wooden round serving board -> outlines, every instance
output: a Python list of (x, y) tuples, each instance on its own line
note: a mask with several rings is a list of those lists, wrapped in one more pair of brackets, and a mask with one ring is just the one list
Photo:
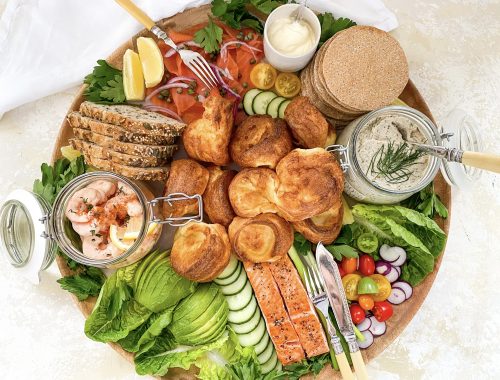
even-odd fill
[[(362, 350), (364, 359), (368, 362), (377, 356), (399, 336), (417, 312), (424, 301), (435, 279), (442, 260), (442, 253), (436, 264), (434, 272), (427, 277), (423, 283), (414, 289), (412, 298), (401, 305), (394, 306), (394, 315), (387, 323), (387, 332), (383, 336), (376, 338), (374, 343), (368, 350)], [(209, 5), (189, 10), (157, 23), (165, 30), (171, 29), (180, 31), (207, 20), (209, 12)], [(411, 107), (418, 109), (434, 121), (429, 108), (413, 83), (410, 81), (399, 98)], [(143, 30), (112, 53), (107, 62), (121, 69), (123, 53), (129, 48), (134, 48), (136, 39), (141, 36), (152, 36), (148, 31)], [(64, 119), (55, 144), (52, 159), (54, 161), (61, 156), (60, 148), (68, 144), (68, 139), (72, 137), (72, 131), (68, 122)], [(435, 180), (435, 189), (450, 212), (451, 210), (451, 189), (439, 173)], [(176, 369), (171, 369), (167, 375), (161, 379), (193, 379), (195, 372)], [(91, 298), (80, 303), (74, 295), (74, 301), (86, 318), (90, 314), (97, 298)], [(325, 368), (317, 379), (340, 379), (339, 373), (329, 368)], [(73, 274), (63, 259), (57, 256), (57, 263), (61, 273), (64, 276)], [(133, 364), (133, 355), (123, 350), (119, 345), (111, 343), (110, 346)], [(78, 110), (80, 104), (83, 100), (83, 85), (68, 112)], [(437, 217), (437, 222), (448, 235), (450, 219), (450, 215), (446, 220)], [(131, 365), (131, 371), (135, 369)]]

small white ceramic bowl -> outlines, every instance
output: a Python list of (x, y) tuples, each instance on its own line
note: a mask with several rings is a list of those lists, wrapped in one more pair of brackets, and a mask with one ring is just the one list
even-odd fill
[[(304, 68), (311, 59), (315, 53), (320, 40), (321, 26), (317, 16), (312, 10), (306, 7), (303, 11), (303, 20), (309, 23), (315, 35), (315, 43), (308, 52), (302, 55), (293, 57), (282, 54), (275, 49), (270, 42), (268, 36), (268, 28), (275, 20), (288, 17), (297, 10), (300, 4), (285, 4), (275, 9), (268, 17), (265, 24), (264, 33), (264, 50), (267, 61), (278, 70), (284, 72), (295, 72)], [(285, 35), (283, 38), (287, 38)]]

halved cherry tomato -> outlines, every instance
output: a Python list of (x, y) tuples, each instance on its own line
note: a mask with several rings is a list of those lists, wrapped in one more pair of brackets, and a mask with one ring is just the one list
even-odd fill
[(369, 277), (363, 277), (358, 284), (358, 294), (376, 294), (379, 292), (377, 283), (371, 278)]
[(338, 266), (339, 271), (341, 278), (345, 276), (346, 274), (344, 270), (341, 266)]
[(373, 298), (375, 302), (385, 301), (389, 296), (391, 293), (392, 288), (390, 283), (386, 278), (385, 276), (378, 274), (374, 274), (368, 277), (372, 279), (373, 279), (377, 285), (378, 287), (378, 293), (372, 295)]
[(341, 266), (342, 268), (345, 272), (347, 274), (353, 273), (357, 268), (357, 258), (349, 258), (345, 257), (342, 259)]
[(375, 264), (374, 260), (371, 256), (364, 254), (366, 255), (361, 255), (359, 259), (359, 269), (361, 273), (365, 276), (369, 276), (375, 273)]
[(374, 301), (372, 297), (372, 296), (364, 294), (359, 296), (358, 301), (359, 304), (362, 309), (367, 311), (370, 310), (374, 307)]
[(389, 319), (393, 314), (393, 308), (391, 304), (389, 302), (385, 301), (380, 301), (382, 302), (375, 302), (374, 306), (372, 310), (373, 313), (375, 317), (379, 322), (383, 322)]
[(266, 90), (272, 88), (276, 82), (277, 73), (276, 69), (267, 63), (259, 63), (254, 66), (250, 73), (250, 79), (254, 86), (260, 89)]
[(365, 312), (359, 305), (355, 304), (351, 304), (349, 308), (352, 321), (356, 325), (362, 322), (366, 317)]
[(351, 301), (355, 301), (358, 299), (358, 295), (357, 290), (359, 281), (361, 280), (361, 276), (357, 274), (346, 274), (342, 279), (342, 283), (346, 294), (346, 298)]
[(289, 98), (296, 96), (300, 92), (301, 86), (301, 82), (299, 78), (296, 74), (290, 73), (281, 73), (276, 77), (275, 87), (276, 91), (280, 96)]

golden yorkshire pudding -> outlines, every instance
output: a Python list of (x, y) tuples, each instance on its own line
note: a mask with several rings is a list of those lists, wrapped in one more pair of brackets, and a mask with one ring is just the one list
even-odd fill
[(192, 281), (199, 282), (207, 282), (213, 280), (222, 272), (229, 262), (231, 251), (231, 247), (227, 233), (224, 227), (218, 224), (210, 224), (194, 222), (189, 222), (188, 224), (179, 228), (175, 233), (173, 245), (171, 251), (171, 261), (173, 269), (180, 275)]
[[(188, 195), (203, 194), (207, 186), (209, 179), (209, 171), (204, 167), (195, 161), (190, 159), (179, 159), (171, 163), (170, 173), (165, 185), (164, 192), (164, 196), (174, 193), (184, 193)], [(170, 204), (164, 200), (163, 205), (163, 213), (164, 217), (179, 217), (187, 215), (198, 214), (198, 205), (196, 200), (187, 200), (185, 201), (175, 201)]]
[(313, 149), (295, 149), (282, 159), (275, 168), (279, 181), (276, 197), (276, 205), (279, 209), (278, 214), (289, 221), (301, 221), (320, 214), (330, 209), (340, 197), (344, 186), (344, 176), (337, 159), (323, 148)]
[(292, 139), (284, 120), (280, 119), (274, 119), (269, 116), (261, 115), (254, 115), (245, 119), (238, 128), (236, 128), (230, 143), (230, 154), (234, 162), (242, 167), (268, 167), (274, 169), (279, 161), (283, 157), (292, 150)]
[(230, 184), (237, 172), (233, 170), (223, 170), (219, 167), (213, 166), (208, 168), (209, 176), (208, 184), (204, 193), (203, 194), (203, 200), (204, 210), (212, 223), (217, 223), (222, 225), (227, 228), (235, 216), (233, 209), (230, 202), (228, 193)]
[(194, 121), (187, 126), (183, 134), (183, 143), (186, 151), (189, 157), (200, 161), (213, 163), (221, 166), (230, 164), (230, 158), (228, 148), (233, 126), (233, 102), (219, 96), (210, 95), (206, 100), (204, 104), (205, 109), (202, 118)]
[(243, 217), (252, 217), (264, 213), (276, 213), (278, 210), (275, 204), (276, 199), (276, 190), (278, 186), (278, 179), (276, 174), (273, 170), (265, 168), (254, 168), (250, 169), (244, 169), (237, 174), (232, 181), (229, 187), (229, 198), (236, 215)]
[(292, 100), (285, 110), (285, 119), (289, 126), (293, 136), (299, 145), (305, 148), (325, 147), (329, 128), (328, 123), (322, 114), (311, 102), (306, 96), (298, 96)]
[(308, 240), (316, 244), (320, 242), (327, 244), (331, 244), (338, 236), (342, 227), (343, 213), (343, 207), (341, 198), (339, 198), (330, 209), (325, 212), (305, 220), (293, 223), (293, 226), (296, 231), (300, 233)]
[(229, 238), (234, 251), (242, 261), (250, 261), (254, 263), (269, 262), (275, 261), (286, 255), (293, 242), (294, 236), (292, 226), (282, 218), (275, 214), (269, 213), (265, 213), (252, 218), (247, 218), (235, 217), (228, 230)]

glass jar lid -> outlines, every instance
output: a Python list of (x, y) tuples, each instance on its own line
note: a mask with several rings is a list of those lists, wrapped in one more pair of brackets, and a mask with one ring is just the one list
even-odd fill
[[(461, 109), (455, 109), (445, 118), (440, 129), (442, 134), (442, 145), (447, 148), (457, 148), (464, 151), (481, 152), (483, 149), (483, 144), (477, 128), (477, 122), (471, 116)], [(467, 190), (482, 176), (482, 170), (455, 162), (449, 162), (442, 159), (441, 171), (446, 181), (452, 186)]]
[(35, 194), (25, 190), (16, 190), (8, 195), (0, 210), (0, 248), (10, 264), (19, 270), (21, 274), (31, 282), (37, 285), (40, 281), (40, 272), (47, 268), (52, 262), (55, 256), (56, 244), (49, 236), (47, 223), (50, 207), (42, 198)]

